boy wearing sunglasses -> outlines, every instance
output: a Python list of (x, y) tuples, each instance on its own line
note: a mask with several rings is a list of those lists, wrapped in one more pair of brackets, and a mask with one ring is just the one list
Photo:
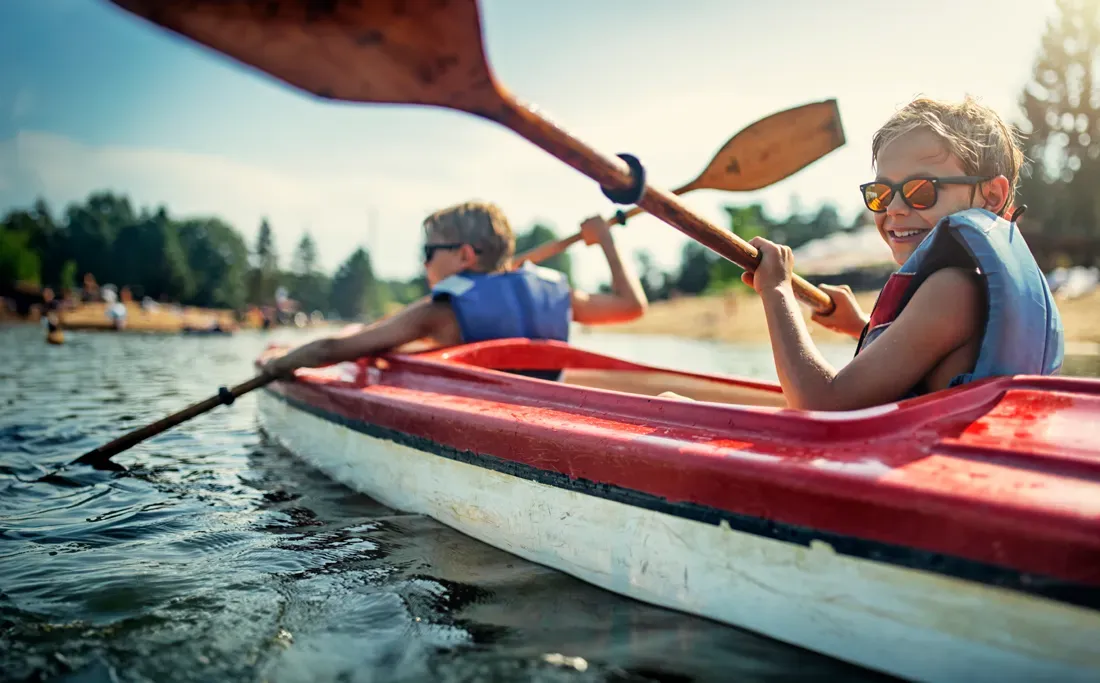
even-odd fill
[(758, 269), (742, 276), (762, 297), (778, 375), (790, 408), (849, 411), (933, 392), (986, 377), (1020, 374), (1052, 374), (1060, 370), (1064, 347), (1062, 323), (1044, 276), (1032, 256), (1015, 221), (1022, 210), (1012, 210), (1022, 157), (1015, 135), (995, 112), (969, 98), (957, 104), (919, 98), (897, 112), (874, 136), (871, 150), (877, 178), (860, 186), (864, 200), (900, 268), (884, 286), (869, 317), (860, 310), (849, 287), (824, 287), (837, 305), (832, 315), (812, 317), (820, 324), (860, 339), (855, 358), (838, 372), (816, 350), (793, 293), (791, 278), (794, 264), (791, 249), (758, 237), (750, 241), (762, 254)]
[[(600, 217), (589, 218), (581, 226), (586, 243), (601, 245), (612, 273), (611, 293), (594, 294), (572, 289), (561, 272), (528, 263), (510, 270), (516, 242), (508, 220), (496, 205), (472, 201), (435, 212), (424, 221), (424, 264), (431, 295), (410, 305), (397, 314), (367, 326), (351, 335), (318, 340), (304, 345), (266, 363), (263, 369), (270, 374), (286, 374), (300, 367), (317, 367), (360, 358), (424, 339), (441, 346), (512, 337), (567, 341), (571, 319), (584, 324), (604, 324), (632, 320), (644, 314), (648, 303), (639, 279), (624, 264), (607, 225)], [(526, 373), (554, 380), (558, 372)]]

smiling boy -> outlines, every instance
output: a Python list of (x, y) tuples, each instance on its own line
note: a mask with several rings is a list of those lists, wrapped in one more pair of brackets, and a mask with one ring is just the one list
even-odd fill
[(751, 242), (762, 254), (758, 269), (742, 276), (762, 297), (779, 380), (790, 408), (824, 410), (858, 409), (937, 391), (985, 377), (1018, 374), (1052, 374), (1060, 370), (1064, 347), (1062, 323), (1047, 283), (1014, 222), (1013, 200), (1023, 156), (1014, 133), (995, 112), (969, 98), (958, 104), (920, 98), (900, 110), (875, 134), (871, 148), (877, 178), (860, 186), (863, 199), (900, 268), (883, 289), (870, 316), (863, 314), (848, 287), (824, 287), (837, 305), (832, 315), (813, 318), (827, 327), (861, 339), (854, 359), (838, 372), (815, 349), (790, 285), (794, 261), (790, 248), (756, 237)]

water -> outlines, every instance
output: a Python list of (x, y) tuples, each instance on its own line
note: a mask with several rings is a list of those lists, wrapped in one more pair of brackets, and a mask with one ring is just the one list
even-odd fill
[[(68, 333), (63, 347), (46, 346), (41, 328), (0, 328), (0, 680), (96, 683), (112, 681), (340, 681), (667, 681), (880, 680), (878, 676), (744, 631), (628, 600), (476, 542), (427, 518), (390, 510), (324, 477), (266, 440), (257, 429), (253, 396), (202, 416), (120, 456), (130, 473), (88, 473), (68, 486), (30, 481), (87, 450), (251, 375), (251, 361), (268, 342), (308, 339), (297, 331), (242, 333), (232, 338)], [(623, 356), (691, 369), (774, 377), (767, 349), (726, 347), (716, 343), (579, 334), (577, 344)], [(851, 351), (839, 346), (826, 352), (841, 363)]]

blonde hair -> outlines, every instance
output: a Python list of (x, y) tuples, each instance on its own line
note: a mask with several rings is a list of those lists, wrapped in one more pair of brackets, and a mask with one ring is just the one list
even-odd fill
[(505, 269), (514, 254), (515, 240), (512, 228), (502, 210), (493, 203), (470, 201), (440, 210), (427, 217), (423, 223), (425, 237), (434, 236), (446, 242), (469, 244), (478, 252), (478, 266), (488, 273)]
[(874, 135), (872, 142), (872, 166), (876, 163), (879, 153), (898, 138), (917, 130), (929, 131), (940, 139), (948, 152), (959, 159), (967, 175), (984, 176), (1005, 176), (1009, 183), (1009, 192), (1001, 211), (1007, 211), (1014, 203), (1020, 171), (1024, 160), (1018, 132), (1007, 124), (995, 111), (981, 104), (971, 96), (967, 96), (961, 103), (954, 103), (922, 97), (914, 100), (894, 114)]

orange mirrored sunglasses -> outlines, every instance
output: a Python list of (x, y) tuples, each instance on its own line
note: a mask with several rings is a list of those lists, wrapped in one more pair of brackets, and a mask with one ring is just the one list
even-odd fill
[(964, 176), (938, 177), (923, 176), (909, 178), (897, 183), (878, 181), (866, 183), (859, 186), (866, 206), (871, 212), (882, 213), (886, 211), (896, 192), (900, 192), (904, 203), (915, 210), (925, 210), (934, 206), (938, 198), (938, 186), (943, 185), (958, 184), (973, 185), (990, 180), (991, 176)]

